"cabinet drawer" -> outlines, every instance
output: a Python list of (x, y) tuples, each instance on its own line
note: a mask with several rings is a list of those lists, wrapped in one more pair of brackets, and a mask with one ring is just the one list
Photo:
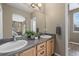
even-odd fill
[(46, 56), (46, 49), (45, 49), (43, 50), (42, 50), (38, 52), (37, 51), (37, 56)]
[(46, 42), (42, 43), (37, 46), (37, 51), (39, 51), (45, 49), (46, 49)]

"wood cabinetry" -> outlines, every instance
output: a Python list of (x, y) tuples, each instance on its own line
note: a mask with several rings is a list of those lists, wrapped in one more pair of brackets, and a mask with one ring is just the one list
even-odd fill
[(50, 39), (50, 40), (44, 42), (37, 45), (36, 46), (22, 52), (16, 54), (16, 56), (52, 56), (50, 55), (54, 54), (54, 39)]
[(36, 47), (33, 47), (29, 49), (18, 54), (18, 56), (36, 56)]
[(51, 38), (51, 40), (48, 40), (47, 43), (47, 56), (51, 56), (54, 52), (54, 42)]
[(45, 42), (43, 43), (42, 43), (38, 45), (37, 46), (37, 56), (46, 56), (46, 42)]
[(46, 56), (46, 49), (42, 49), (44, 50), (39, 50), (41, 51), (37, 52), (37, 56)]
[(37, 51), (39, 51), (45, 49), (46, 49), (46, 42), (45, 42), (43, 43), (42, 43), (38, 45), (37, 46)]
[(55, 50), (54, 46), (55, 48), (54, 42), (54, 38), (52, 41), (52, 54), (54, 54), (54, 48)]

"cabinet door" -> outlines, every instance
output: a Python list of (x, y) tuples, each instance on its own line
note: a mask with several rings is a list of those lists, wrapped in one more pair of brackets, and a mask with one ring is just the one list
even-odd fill
[(54, 42), (51, 38), (51, 40), (48, 40), (47, 43), (47, 56), (51, 56), (54, 52)]
[(33, 47), (19, 54), (19, 56), (36, 56), (36, 47)]
[(54, 47), (55, 49), (54, 42), (54, 38), (52, 41), (52, 54), (54, 54)]

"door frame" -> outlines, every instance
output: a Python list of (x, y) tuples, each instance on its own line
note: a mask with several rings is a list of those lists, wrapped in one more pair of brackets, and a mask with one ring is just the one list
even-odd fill
[(68, 28), (69, 23), (68, 20), (68, 3), (65, 3), (65, 56), (68, 56), (68, 38), (69, 40)]

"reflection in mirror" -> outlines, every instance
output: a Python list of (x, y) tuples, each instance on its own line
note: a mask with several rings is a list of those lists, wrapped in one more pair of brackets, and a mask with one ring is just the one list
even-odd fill
[[(21, 11), (21, 12), (18, 12), (17, 11), (15, 12), (14, 10), (12, 14), (12, 36), (15, 36), (15, 35), (24, 35), (25, 34), (25, 31), (30, 31), (30, 30), (34, 32), (36, 32), (39, 31), (41, 33), (45, 32), (45, 13), (44, 13), (44, 7), (42, 3), (42, 6), (39, 11), (37, 11), (32, 8), (34, 11), (30, 12), (29, 9), (27, 8), (28, 11)], [(20, 10), (19, 8), (18, 10)], [(23, 12), (21, 13), (21, 12)], [(38, 29), (36, 30), (36, 29)], [(17, 4), (18, 5), (18, 4)], [(22, 13), (23, 13), (23, 14)]]
[(25, 17), (22, 16), (18, 14), (13, 14), (12, 17), (12, 36), (21, 35), (25, 33)]
[(36, 17), (33, 17), (31, 21), (31, 30), (34, 32), (36, 32)]

